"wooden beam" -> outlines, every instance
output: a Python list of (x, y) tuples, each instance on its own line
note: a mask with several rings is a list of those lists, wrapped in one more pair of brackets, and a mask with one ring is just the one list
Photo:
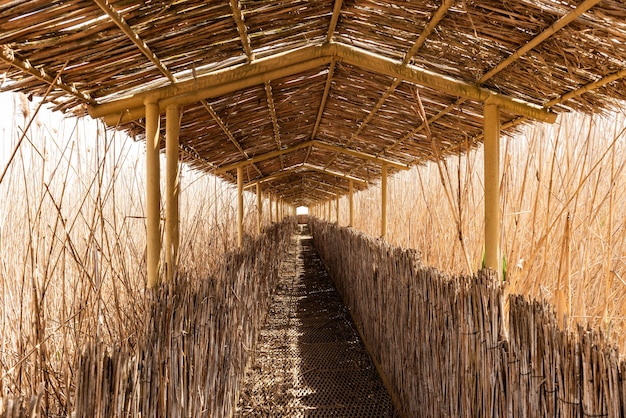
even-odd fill
[(133, 43), (157, 68), (164, 75), (173, 83), (177, 81), (173, 74), (171, 73), (156, 55), (152, 52), (148, 46), (140, 37), (126, 22), (123, 18), (111, 5), (108, 0), (93, 0), (125, 34)]
[(313, 147), (324, 149), (342, 154), (353, 156), (359, 158), (373, 162), (383, 165), (387, 165), (396, 169), (401, 170), (407, 170), (410, 168), (409, 165), (397, 162), (386, 158), (355, 150), (349, 148), (336, 146), (334, 145), (319, 141), (314, 141)]
[(331, 42), (337, 25), (340, 13), (342, 6), (342, 0), (335, 0), (333, 9), (333, 13), (331, 17), (331, 22), (330, 20), (329, 28), (326, 39), (327, 42)]
[(237, 170), (237, 230), (238, 232), (237, 237), (238, 247), (241, 248), (243, 247), (243, 236), (244, 232), (243, 225), (244, 205), (243, 194), (243, 168), (239, 167)]
[(485, 206), (484, 210), (485, 222), (485, 267), (492, 269), (499, 275), (501, 274), (500, 263), (500, 204), (499, 183), (500, 179), (499, 158), (499, 139), (500, 131), (499, 110), (497, 106), (493, 104), (486, 104), (484, 108), (484, 168)]
[(212, 171), (212, 174), (216, 175), (220, 175), (227, 172), (235, 169), (241, 166), (241, 167), (270, 159), (299, 150), (300, 149), (308, 147), (312, 145), (315, 141), (306, 141), (290, 147), (268, 152), (242, 161), (226, 165), (218, 168)]
[(340, 61), (377, 73), (399, 78), (405, 81), (431, 88), (442, 92), (480, 102), (494, 104), (512, 113), (525, 116), (536, 120), (553, 123), (556, 119), (556, 114), (539, 106), (496, 93), (484, 88), (445, 76), (411, 65), (404, 65), (400, 62), (363, 49), (334, 42), (335, 54)]
[(171, 281), (176, 273), (178, 268), (179, 234), (179, 198), (180, 188), (179, 165), (179, 137), (181, 114), (178, 106), (172, 105), (167, 108), (166, 113), (166, 190), (165, 259), (166, 280)]
[(340, 198), (339, 194), (336, 194), (335, 196), (335, 200), (336, 206), (335, 204), (336, 220), (337, 224), (339, 224), (339, 210), (340, 206), (339, 203)]
[(572, 11), (559, 19), (542, 32), (513, 53), (508, 57), (482, 76), (479, 80), (479, 83), (483, 83), (493, 76), (501, 71), (522, 56), (547, 39), (565, 26), (572, 22), (601, 1), (602, 0), (585, 0)]
[(15, 56), (14, 52), (8, 45), (0, 45), (0, 59), (8, 64), (12, 65), (27, 74), (47, 84), (58, 88), (86, 103), (91, 105), (95, 105), (95, 100), (88, 94), (80, 91), (74, 87), (67, 84), (63, 83), (60, 76), (53, 76), (47, 73), (44, 68), (34, 68), (28, 60), (21, 60)]
[(381, 196), (381, 238), (386, 239), (387, 233), (387, 200), (388, 196), (387, 187), (387, 166), (383, 164), (382, 169), (382, 173)]
[[(230, 130), (211, 106), (204, 100), (200, 100), (202, 105), (207, 111), (222, 130), (226, 134), (230, 141), (241, 154), (244, 158), (249, 159), (249, 157), (245, 150), (243, 149)], [(262, 172), (252, 163), (255, 170), (262, 176)]]
[(408, 64), (410, 60), (424, 44), (430, 35), (446, 15), (449, 9), (457, 0), (445, 0), (433, 15), (428, 23), (424, 28), (415, 42), (405, 55), (402, 62), (404, 65)]
[(262, 187), (260, 183), (257, 183), (256, 186), (257, 208), (257, 234), (261, 235), (262, 227), (263, 204), (262, 197)]
[(349, 221), (348, 226), (353, 228), (354, 224), (354, 204), (353, 199), (354, 191), (353, 182), (351, 179), (349, 182)]
[(254, 59), (250, 44), (250, 39), (247, 32), (247, 28), (244, 21), (244, 16), (240, 4), (239, 0), (230, 0), (230, 4), (233, 14), (233, 18), (237, 26), (237, 30), (239, 34), (244, 51), (248, 59), (248, 61), (252, 61)]
[(250, 158), (245, 160), (220, 167), (212, 171), (212, 174), (219, 175), (229, 171), (234, 170), (239, 167), (263, 161), (296, 151), (308, 147), (315, 147), (332, 151), (342, 154), (348, 155), (380, 164), (386, 164), (390, 167), (400, 170), (405, 170), (409, 169), (409, 165), (401, 163), (382, 157), (347, 148), (337, 146), (320, 141), (314, 140), (300, 143), (291, 147), (273, 151)]
[(554, 122), (556, 114), (536, 105), (502, 95), (477, 86), (410, 65), (404, 65), (400, 62), (359, 48), (338, 43), (328, 43), (321, 46), (309, 46), (297, 50), (279, 54), (245, 64), (205, 74), (190, 80), (140, 93), (128, 98), (90, 107), (91, 117), (105, 117), (105, 122), (110, 125), (127, 122), (143, 117), (145, 113), (142, 104), (145, 96), (153, 96), (159, 99), (159, 103), (163, 110), (171, 103), (182, 105), (194, 103), (206, 98), (218, 96), (260, 84), (273, 79), (295, 74), (330, 63), (333, 58), (379, 74), (387, 75), (454, 95), (480, 102), (490, 101), (509, 112), (542, 121)]
[[(281, 150), (282, 146), (281, 144), (279, 127), (275, 109), (273, 97), (272, 88), (270, 82), (266, 80), (265, 85), (265, 89), (268, 107), (268, 108), (272, 122), (275, 142), (276, 142), (277, 150)], [(284, 168), (284, 163), (282, 157), (280, 160), (281, 164), (281, 168)]]
[(193, 103), (197, 101), (230, 93), (245, 88), (261, 84), (266, 81), (291, 75), (329, 63), (332, 56), (329, 52), (331, 48), (327, 45), (320, 46), (314, 45), (276, 54), (244, 64), (205, 73), (196, 74), (196, 77), (170, 85), (139, 93), (127, 98), (120, 99), (94, 106), (89, 107), (90, 115), (95, 118), (111, 115), (119, 117), (120, 114), (129, 114), (122, 121), (134, 120), (143, 117), (142, 112), (137, 112), (146, 97), (153, 96), (159, 99), (176, 102), (180, 105)]
[[(269, 219), (270, 225), (273, 221), (273, 215), (272, 206), (273, 198), (271, 193), (268, 195), (269, 199), (268, 205), (269, 207)], [(256, 184), (258, 184), (257, 182)]]
[(159, 150), (159, 125), (160, 121), (159, 112), (159, 106), (156, 100), (147, 99), (145, 104), (146, 110), (146, 208), (147, 242), (146, 256), (147, 266), (147, 288), (154, 288), (158, 286), (160, 282), (159, 272), (160, 268), (161, 235), (160, 228), (160, 173)]
[(320, 167), (308, 163), (301, 166), (305, 168), (305, 169), (322, 173), (330, 175), (334, 177), (341, 178), (345, 180), (352, 180), (355, 182), (363, 184), (367, 184), (367, 181), (347, 174), (338, 172)]
[[(329, 67), (329, 71), (327, 75), (324, 91), (322, 97), (316, 118), (316, 121), (311, 136), (311, 140), (315, 140), (317, 135), (323, 114), (326, 106), (327, 100), (332, 82), (333, 77), (336, 64), (335, 58), (332, 58)], [(311, 152), (310, 147), (304, 161), (307, 162)]]

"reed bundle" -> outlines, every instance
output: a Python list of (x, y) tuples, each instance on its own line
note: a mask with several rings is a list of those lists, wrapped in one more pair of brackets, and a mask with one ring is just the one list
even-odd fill
[(143, 328), (134, 350), (110, 348), (96, 342), (85, 348), (76, 371), (76, 392), (74, 406), (77, 417), (163, 416), (172, 417), (227, 417), (233, 410), (239, 390), (240, 381), (253, 356), (259, 330), (264, 321), (278, 275), (279, 266), (291, 239), (295, 224), (291, 219), (266, 230), (258, 239), (247, 241), (243, 249), (227, 253), (224, 262), (213, 276), (201, 279), (188, 276), (164, 285), (154, 293), (147, 309)]
[[(401, 405), (406, 416), (441, 417), (450, 416), (461, 417), (620, 416), (626, 405), (624, 372), (626, 363), (620, 359), (618, 349), (600, 331), (580, 326), (569, 332), (560, 329), (552, 305), (518, 295), (505, 299), (504, 286), (491, 274), (481, 271), (474, 275), (449, 276), (423, 265), (417, 252), (396, 247), (346, 228), (312, 219), (311, 224), (315, 244), (355, 322)], [(511, 308), (505, 315), (505, 300)]]

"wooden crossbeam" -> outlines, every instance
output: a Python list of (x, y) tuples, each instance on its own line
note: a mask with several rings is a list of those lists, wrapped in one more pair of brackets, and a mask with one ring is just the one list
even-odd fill
[(245, 160), (220, 167), (212, 171), (212, 174), (219, 175), (242, 166), (253, 164), (294, 152), (307, 147), (324, 149), (343, 154), (355, 157), (380, 164), (385, 164), (395, 169), (402, 170), (408, 169), (409, 165), (400, 163), (386, 158), (347, 148), (337, 146), (317, 140), (311, 140), (302, 142), (296, 145), (278, 150), (271, 151)]
[(178, 105), (190, 104), (200, 100), (227, 94), (245, 88), (262, 84), (266, 81), (295, 74), (329, 63), (332, 57), (328, 52), (328, 46), (322, 45), (314, 45), (276, 54), (247, 63), (205, 73), (197, 73), (194, 78), (171, 85), (153, 89), (125, 98), (90, 107), (90, 115), (95, 118), (109, 116), (119, 117), (123, 113), (122, 123), (143, 117), (143, 113), (139, 111), (145, 98), (153, 96), (161, 102), (178, 101)]
[(263, 83), (273, 79), (299, 73), (306, 70), (329, 64), (333, 58), (346, 63), (380, 74), (386, 75), (453, 95), (481, 102), (490, 102), (509, 112), (542, 121), (555, 122), (556, 114), (539, 106), (496, 93), (474, 85), (394, 60), (359, 48), (338, 43), (327, 43), (320, 46), (310, 46), (286, 53), (276, 55), (230, 68), (209, 73), (191, 80), (137, 94), (129, 98), (121, 99), (101, 105), (90, 107), (90, 114), (94, 117), (105, 117), (105, 122), (114, 124), (131, 121), (143, 117), (145, 110), (142, 105), (144, 98), (151, 97), (157, 99), (164, 110), (169, 104), (187, 105), (209, 97), (214, 97)]
[[(324, 90), (316, 118), (316, 121), (311, 136), (311, 140), (315, 139), (317, 135), (321, 121), (326, 105), (333, 77), (336, 64), (335, 58), (333, 58), (330, 63)], [(310, 148), (304, 161), (307, 162), (310, 155), (311, 150)]]
[(86, 103), (91, 105), (95, 105), (95, 100), (88, 94), (80, 91), (74, 87), (62, 82), (61, 77), (56, 77), (51, 75), (43, 68), (36, 68), (27, 60), (22, 60), (16, 57), (13, 50), (6, 45), (0, 45), (0, 59), (5, 62), (17, 68), (23, 72), (47, 84), (58, 88)]
[(522, 56), (547, 39), (561, 29), (579, 17), (602, 0), (585, 0), (572, 11), (559, 19), (538, 35), (521, 47), (500, 63), (482, 76), (479, 80), (480, 85), (481, 84), (510, 65)]
[(341, 61), (373, 72), (399, 78), (405, 81), (431, 88), (452, 95), (462, 97), (482, 103), (488, 102), (512, 113), (525, 116), (540, 121), (553, 123), (556, 119), (556, 114), (542, 107), (490, 91), (490, 90), (410, 65), (405, 66), (394, 60), (356, 47), (335, 43), (335, 55), (339, 57)]
[(277, 147), (277, 149), (281, 149), (281, 145), (280, 134), (276, 113), (271, 85), (268, 80), (265, 84), (265, 89), (269, 111), (272, 122), (273, 127), (274, 137)]
[(346, 147), (341, 147), (330, 144), (320, 141), (314, 141), (312, 148), (319, 148), (324, 149), (338, 153), (352, 156), (372, 162), (374, 162), (383, 165), (387, 165), (396, 169), (402, 170), (406, 170), (410, 168), (407, 164), (403, 164), (386, 158), (359, 151), (354, 150)]
[(230, 6), (233, 13), (233, 18), (237, 26), (237, 30), (239, 34), (242, 44), (245, 53), (248, 59), (248, 61), (252, 61), (254, 59), (250, 43), (250, 39), (247, 32), (247, 28), (245, 24), (244, 17), (239, 0), (230, 0)]
[(277, 157), (286, 154), (311, 146), (315, 141), (305, 141), (293, 146), (279, 150), (277, 150), (258, 155), (240, 162), (230, 164), (217, 168), (211, 172), (216, 175), (220, 175), (227, 172), (235, 169), (238, 167), (253, 164)]
[[(543, 31), (486, 73), (479, 79), (478, 84), (482, 84), (495, 75), (510, 65), (522, 56), (547, 39), (556, 32), (575, 20), (601, 0), (586, 0), (569, 13), (565, 15)], [(461, 104), (467, 99), (462, 97), (458, 99), (452, 104), (448, 106), (428, 121), (429, 124), (444, 116)], [(424, 129), (424, 124), (421, 124), (406, 135), (389, 146), (383, 151), (388, 151), (404, 142), (420, 131)], [(558, 103), (562, 103), (570, 98), (576, 97), (578, 94), (571, 92), (571, 96), (560, 101), (555, 101), (565, 97), (562, 96), (545, 104), (544, 107), (548, 109)], [(528, 117), (515, 118), (520, 123), (529, 119)], [(626, 76), (626, 74), (610, 80), (607, 83)], [(598, 88), (605, 83), (592, 88)]]
[(333, 13), (331, 17), (331, 21), (330, 22), (326, 40), (327, 42), (331, 42), (338, 22), (339, 16), (342, 6), (342, 0), (335, 0), (333, 9)]
[(133, 43), (159, 70), (163, 74), (173, 83), (177, 81), (175, 77), (164, 64), (150, 49), (143, 39), (128, 25), (124, 19), (111, 5), (108, 0), (93, 0), (125, 34)]
[[(215, 111), (205, 100), (201, 100), (201, 103), (203, 106), (218, 125), (227, 136), (232, 144), (233, 144), (246, 160), (248, 160), (249, 156), (245, 150), (241, 146), (234, 136), (230, 130)], [(262, 173), (254, 163), (250, 163), (261, 176)]]

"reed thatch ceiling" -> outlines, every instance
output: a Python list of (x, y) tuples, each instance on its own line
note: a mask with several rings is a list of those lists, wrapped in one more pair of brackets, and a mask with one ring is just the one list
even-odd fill
[(157, 95), (162, 109), (173, 102), (182, 106), (180, 142), (186, 162), (232, 181), (238, 164), (245, 162), (245, 180), (249, 185), (262, 179), (265, 189), (293, 204), (309, 205), (347, 192), (350, 178), (357, 190), (380, 178), (384, 162), (391, 171), (474, 147), (481, 141), (483, 101), (499, 103), (505, 131), (532, 119), (553, 121), (555, 113), (566, 111), (599, 112), (623, 100), (626, 90), (626, 6), (623, 1), (517, 0), (404, 1), (348, 0), (219, 1), (193, 0), (151, 1), (137, 0), (6, 0), (0, 2), (0, 74), (4, 75), (1, 88), (44, 97), (59, 110), (104, 117), (108, 124), (140, 136), (143, 132), (143, 98)]

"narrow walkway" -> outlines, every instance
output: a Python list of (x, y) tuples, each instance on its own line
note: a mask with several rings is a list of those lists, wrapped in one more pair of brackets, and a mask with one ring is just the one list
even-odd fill
[(285, 266), (264, 328), (261, 332), (254, 363), (244, 381), (236, 414), (239, 417), (394, 417), (392, 403), (352, 323), (348, 312), (335, 289), (312, 243), (312, 238), (304, 226), (300, 234), (294, 237), (294, 250)]

